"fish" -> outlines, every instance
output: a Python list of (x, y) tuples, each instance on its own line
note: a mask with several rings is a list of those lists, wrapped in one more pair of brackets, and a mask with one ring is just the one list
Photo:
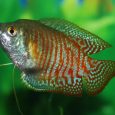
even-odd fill
[(4, 23), (0, 23), (0, 43), (2, 47), (14, 64), (21, 72), (21, 78), (25, 85), (30, 88), (37, 91), (42, 92), (50, 92), (72, 96), (81, 96), (85, 94), (89, 95), (96, 95), (100, 93), (105, 87), (108, 83), (115, 75), (115, 61), (109, 60), (98, 60), (91, 57), (90, 55), (94, 54), (111, 47), (111, 45), (98, 36), (66, 20), (62, 19), (52, 19), (48, 19), (34, 20), (24, 19), (20, 19), (13, 22)]

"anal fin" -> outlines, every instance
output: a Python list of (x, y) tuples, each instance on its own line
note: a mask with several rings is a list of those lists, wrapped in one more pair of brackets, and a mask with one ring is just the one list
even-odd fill
[(64, 83), (63, 78), (64, 77), (58, 77), (57, 81), (55, 76), (51, 77), (50, 81), (49, 79), (48, 81), (47, 77), (43, 77), (42, 75), (42, 77), (38, 74), (29, 74), (23, 73), (22, 77), (21, 77), (26, 86), (36, 91), (51, 92), (62, 94), (69, 95), (81, 96), (82, 94), (82, 82), (78, 83), (77, 80), (75, 85), (66, 83)]
[(38, 75), (36, 74), (27, 74), (23, 73), (21, 79), (22, 77), (22, 80), (25, 84), (26, 86), (37, 91), (42, 91), (53, 90), (53, 87), (49, 86), (47, 81), (37, 79), (38, 77)]

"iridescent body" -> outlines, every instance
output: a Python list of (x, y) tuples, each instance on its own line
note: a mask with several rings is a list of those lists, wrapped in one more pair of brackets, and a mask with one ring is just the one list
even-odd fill
[(99, 93), (106, 85), (111, 78), (115, 75), (115, 62), (111, 61), (99, 60), (93, 59), (87, 55), (93, 54), (110, 47), (110, 45), (97, 36), (65, 20), (49, 19), (45, 19), (37, 21), (27, 20), (19, 20), (12, 23), (0, 24), (0, 42), (3, 47), (7, 52), (14, 63), (23, 73), (22, 78), (25, 84), (30, 87), (34, 89), (39, 91), (56, 92), (65, 94), (70, 95), (82, 95), (83, 91), (90, 95), (95, 95)]

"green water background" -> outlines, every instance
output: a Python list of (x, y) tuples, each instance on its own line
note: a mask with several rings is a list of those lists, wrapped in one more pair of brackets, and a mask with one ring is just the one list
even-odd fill
[[(63, 18), (72, 22), (98, 35), (111, 44), (112, 48), (108, 49), (97, 54), (92, 56), (98, 59), (104, 59), (111, 60), (115, 61), (115, 0), (0, 0), (0, 22), (5, 22), (14, 21), (21, 18), (32, 19), (36, 19), (53, 17), (58, 18)], [(20, 78), (20, 71), (17, 69), (15, 69), (15, 87), (21, 108), (25, 115), (115, 115), (115, 78), (113, 78), (102, 92), (98, 96), (92, 97), (86, 97), (88, 96), (80, 97), (68, 97), (63, 95), (47, 93), (41, 93), (33, 91), (25, 87)], [(14, 96), (12, 85), (12, 76), (13, 66), (5, 66), (0, 68), (0, 115), (20, 115), (17, 106)], [(0, 47), (0, 64), (11, 62), (4, 51)]]

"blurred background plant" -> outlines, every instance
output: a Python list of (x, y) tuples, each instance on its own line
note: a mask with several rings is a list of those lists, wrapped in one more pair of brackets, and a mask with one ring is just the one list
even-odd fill
[[(115, 4), (115, 0), (0, 0), (0, 22), (8, 22), (23, 18), (29, 19), (33, 19), (37, 20), (37, 19), (54, 17), (57, 18), (62, 18), (70, 21), (98, 35), (111, 44), (113, 47), (97, 54), (92, 56), (99, 59), (106, 59), (115, 60)], [(57, 94), (35, 92), (25, 87), (20, 78), (20, 71), (17, 69), (15, 69), (15, 87), (20, 104), (21, 108), (25, 115), (71, 115), (69, 114), (76, 115), (115, 115), (115, 79), (112, 79), (103, 91), (98, 96), (92, 97), (82, 96), (84, 97), (69, 97)], [(13, 66), (7, 66), (3, 67), (0, 67), (0, 115), (18, 115), (19, 113), (15, 100), (13, 92), (12, 83), (12, 76)], [(4, 51), (0, 47), (0, 64), (11, 62)]]

